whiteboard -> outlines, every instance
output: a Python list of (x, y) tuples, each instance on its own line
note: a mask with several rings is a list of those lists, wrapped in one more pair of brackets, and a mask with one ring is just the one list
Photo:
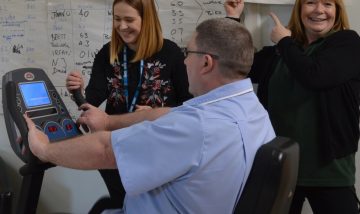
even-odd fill
[[(7, 0), (0, 1), (0, 75), (15, 69), (27, 67), (34, 67), (43, 69), (47, 73), (70, 110), (77, 111), (64, 86), (67, 73), (72, 70), (81, 70), (87, 83), (91, 71), (91, 67), (96, 53), (110, 40), (112, 23), (112, 0)], [(225, 16), (222, 1), (195, 0), (177, 0), (173, 1), (163, 0), (157, 0), (156, 4), (164, 33), (164, 37), (173, 40), (180, 46), (185, 46), (197, 24), (205, 19)]]
[[(0, 75), (12, 70), (20, 68), (32, 67), (41, 68), (47, 73), (71, 112), (78, 112), (72, 101), (71, 101), (64, 85), (66, 76), (69, 71), (76, 70), (81, 71), (87, 83), (91, 71), (91, 67), (96, 53), (110, 40), (112, 23), (112, 0), (0, 0)], [(185, 46), (196, 26), (205, 19), (226, 16), (223, 6), (224, 0), (155, 0), (163, 31), (164, 37), (176, 42), (181, 47)], [(246, 7), (245, 12), (249, 15), (245, 22), (249, 22), (249, 29), (256, 27), (256, 7), (252, 4)], [(266, 2), (289, 3), (291, 0), (268, 0)], [(249, 2), (262, 2), (255, 0), (250, 0)]]

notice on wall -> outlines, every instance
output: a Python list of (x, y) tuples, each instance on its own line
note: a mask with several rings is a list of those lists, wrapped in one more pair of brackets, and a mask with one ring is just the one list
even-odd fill
[(97, 53), (105, 43), (109, 42), (111, 33), (112, 21), (112, 0), (99, 1), (97, 0), (61, 0), (49, 0), (47, 10), (48, 48), (49, 50), (47, 71), (55, 86), (64, 86), (66, 76), (69, 71), (76, 70), (80, 70), (85, 77), (89, 76), (94, 58)]
[(8, 0), (0, 2), (0, 74), (1, 76), (7, 71), (18, 68), (27, 67), (46, 67), (48, 57), (47, 26), (46, 28), (47, 18), (47, 8), (46, 1), (44, 0), (22, 1)]

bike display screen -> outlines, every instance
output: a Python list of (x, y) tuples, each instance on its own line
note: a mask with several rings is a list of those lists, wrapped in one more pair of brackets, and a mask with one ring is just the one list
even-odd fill
[(29, 83), (19, 83), (19, 87), (24, 101), (27, 108), (32, 108), (36, 107), (49, 105), (51, 104), (51, 100), (50, 98), (44, 82), (33, 82)]

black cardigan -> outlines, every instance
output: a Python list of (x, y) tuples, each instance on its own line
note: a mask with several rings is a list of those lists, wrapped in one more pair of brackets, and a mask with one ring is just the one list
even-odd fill
[(320, 121), (318, 129), (320, 132), (318, 141), (322, 149), (322, 159), (327, 162), (336, 158), (340, 158), (356, 152), (358, 148), (359, 132), (359, 102), (360, 80), (360, 38), (356, 32), (351, 30), (344, 30), (332, 34), (324, 39), (323, 43), (311, 57), (306, 56), (301, 48), (289, 37), (282, 38), (276, 46), (265, 47), (255, 55), (253, 66), (249, 75), (253, 83), (258, 83), (258, 96), (263, 105), (267, 108), (268, 90), (268, 86), (269, 80), (280, 57), (283, 59), (289, 70), (296, 80), (305, 88), (318, 92), (320, 96), (320, 101), (318, 120)]
[[(145, 64), (144, 73), (142, 77), (142, 87), (138, 98), (136, 104), (142, 105), (146, 105), (154, 107), (160, 107), (158, 103), (144, 103), (151, 96), (159, 96), (163, 101), (164, 106), (171, 107), (178, 106), (193, 96), (188, 91), (188, 82), (184, 60), (184, 56), (179, 47), (172, 41), (165, 39), (161, 50), (145, 60)], [(116, 69), (109, 63), (110, 59), (109, 49), (111, 44), (106, 43), (96, 56), (94, 62), (93, 67), (88, 86), (86, 88), (86, 101), (95, 106), (99, 106), (104, 100), (107, 100), (105, 112), (109, 114), (119, 114), (127, 112), (126, 104), (122, 99), (114, 100), (112, 91), (117, 87), (119, 88), (119, 96), (124, 94), (122, 81), (117, 77)], [(129, 63), (129, 100), (131, 102), (139, 80), (139, 62)], [(129, 61), (135, 53), (128, 48)], [(122, 52), (119, 52), (119, 59), (122, 64)], [(123, 69), (120, 67), (118, 72), (122, 75)]]

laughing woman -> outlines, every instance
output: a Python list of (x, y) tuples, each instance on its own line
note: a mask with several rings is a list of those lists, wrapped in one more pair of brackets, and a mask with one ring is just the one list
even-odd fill
[[(254, 63), (249, 75), (254, 83), (258, 83), (258, 97), (269, 113), (271, 121), (277, 135), (290, 137), (300, 144), (300, 154), (299, 175), (290, 213), (295, 214), (300, 214), (306, 197), (314, 213), (318, 214), (359, 213), (358, 202), (354, 187), (355, 181), (355, 154), (358, 148), (359, 134), (359, 107), (360, 77), (360, 36), (354, 31), (349, 29), (349, 24), (343, 0), (296, 0), (287, 29), (283, 26), (275, 14), (270, 14), (275, 23), (270, 39), (277, 45), (264, 48), (255, 54)], [(243, 6), (243, 0), (233, 0), (224, 6), (229, 16), (236, 18), (240, 16)]]

